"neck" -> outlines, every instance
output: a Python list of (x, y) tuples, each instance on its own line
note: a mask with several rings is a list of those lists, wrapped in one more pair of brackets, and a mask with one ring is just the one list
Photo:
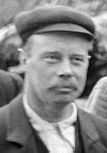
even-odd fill
[(38, 103), (34, 104), (35, 102), (35, 101), (31, 101), (31, 97), (30, 100), (28, 96), (27, 100), (28, 98), (28, 102), (33, 111), (39, 115), (42, 119), (47, 121), (51, 123), (54, 123), (59, 122), (64, 120), (70, 116), (72, 112), (72, 106), (73, 105), (69, 104), (65, 106), (63, 105), (62, 107), (62, 104), (55, 103), (52, 105), (50, 105), (45, 102), (40, 102), (39, 100), (39, 105), (36, 98), (36, 101)]

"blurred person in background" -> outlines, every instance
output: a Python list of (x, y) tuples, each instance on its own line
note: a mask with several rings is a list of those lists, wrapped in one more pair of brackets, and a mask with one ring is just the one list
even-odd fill
[(107, 74), (107, 14), (105, 11), (104, 13), (98, 16), (93, 17), (93, 20), (95, 24), (96, 28), (96, 40), (94, 42), (93, 46), (92, 51), (90, 51), (91, 58), (90, 58), (88, 71), (87, 78), (86, 86), (84, 90), (82, 95), (80, 96), (83, 97), (85, 99), (86, 97), (87, 99), (90, 94), (94, 86), (100, 78), (105, 77)]
[(94, 49), (95, 47), (93, 54), (92, 53), (92, 58), (89, 72), (88, 72), (90, 76), (90, 80), (91, 88), (88, 89), (92, 89), (92, 91), (90, 92), (86, 109), (86, 111), (88, 111), (100, 117), (106, 118), (107, 116), (107, 99), (106, 95), (107, 91), (106, 85), (107, 85), (107, 50), (107, 12), (106, 12), (101, 15), (97, 17), (93, 18), (93, 20), (96, 26), (96, 43)]
[(11, 73), (1, 70), (0, 71), (0, 107), (1, 107), (7, 104), (13, 99), (22, 91), (23, 85), (23, 80), (19, 75)]
[(2, 29), (0, 29), (0, 107), (1, 107), (7, 104), (19, 94), (22, 89), (23, 85), (23, 80), (19, 75), (11, 73), (8, 72), (8, 67), (13, 66), (19, 64), (18, 56), (19, 56), (15, 42), (16, 40), (14, 39), (16, 34), (16, 32), (14, 28), (16, 26), (11, 25), (8, 27), (6, 27)]
[(92, 115), (78, 108), (74, 101), (82, 94), (86, 82), (87, 70), (89, 62), (89, 51), (95, 38), (95, 26), (91, 19), (87, 16), (68, 7), (62, 6), (45, 6), (36, 8), (30, 11), (21, 13), (15, 18), (14, 22), (16, 26), (23, 43), (22, 46), (24, 52), (26, 66), (24, 88), (23, 93), (6, 106), (0, 109), (0, 152), (5, 153), (14, 153), (18, 152), (25, 153), (63, 153), (96, 153), (103, 153), (107, 152), (107, 136), (106, 132), (107, 126), (107, 122)]
[(105, 77), (104, 77), (100, 79), (99, 80), (95, 85), (93, 88), (93, 90), (92, 90), (90, 95), (88, 99), (87, 111), (97, 116), (107, 119), (107, 76)]
[[(86, 110), (87, 111), (92, 111), (89, 109), (89, 105), (93, 105), (92, 103), (93, 103), (95, 97), (95, 104), (96, 102), (96, 95), (98, 94), (97, 90), (95, 93), (96, 85), (98, 88), (99, 84), (100, 83), (97, 83), (99, 80), (100, 79), (106, 76), (107, 76), (107, 14), (105, 11), (104, 13), (98, 16), (93, 17), (93, 20), (95, 24), (96, 28), (96, 40), (94, 42), (92, 49), (90, 51), (90, 55), (91, 57), (89, 61), (89, 65), (88, 69), (86, 85), (82, 94), (79, 98), (77, 102), (77, 103), (81, 108)], [(103, 87), (103, 82), (102, 85)], [(101, 88), (103, 88), (102, 86)], [(94, 90), (94, 94), (93, 92)], [(89, 96), (89, 100), (88, 98)], [(91, 97), (93, 98), (90, 98)], [(89, 103), (90, 101), (90, 104)]]
[(10, 25), (6, 27), (1, 29), (0, 32), (0, 69), (14, 73), (18, 74), (19, 75), (23, 78), (24, 78), (24, 67), (22, 63), (22, 60), (24, 60), (19, 57), (21, 57), (20, 54), (22, 54), (20, 50), (19, 50), (21, 42), (21, 40), (17, 33), (17, 31), (14, 24), (10, 24)]

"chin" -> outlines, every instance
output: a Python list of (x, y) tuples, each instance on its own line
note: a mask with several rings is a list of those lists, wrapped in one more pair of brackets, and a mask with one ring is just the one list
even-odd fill
[(66, 103), (66, 104), (70, 103), (74, 101), (74, 97), (68, 96), (60, 96), (62, 97), (55, 98), (55, 101), (59, 103)]

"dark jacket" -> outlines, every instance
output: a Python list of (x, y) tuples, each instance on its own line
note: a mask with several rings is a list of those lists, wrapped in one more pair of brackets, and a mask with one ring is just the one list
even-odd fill
[(0, 107), (5, 105), (7, 104), (20, 93), (21, 90), (23, 85), (23, 79), (19, 76), (16, 74), (11, 73), (0, 70)]
[[(19, 96), (10, 103), (4, 107), (0, 108), (0, 153), (48, 153), (48, 149), (45, 146), (42, 141), (37, 134), (37, 132), (33, 130), (26, 115), (25, 111), (23, 107), (22, 98), (22, 96)], [(107, 153), (107, 124), (104, 120), (100, 119), (97, 118), (92, 115), (87, 113), (82, 110), (78, 109), (78, 117), (76, 125), (75, 124), (76, 130), (76, 148), (75, 153)]]

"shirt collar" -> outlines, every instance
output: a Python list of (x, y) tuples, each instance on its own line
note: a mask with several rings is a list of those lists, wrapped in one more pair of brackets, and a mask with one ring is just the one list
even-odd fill
[(51, 130), (55, 128), (57, 126), (59, 126), (61, 128), (66, 128), (74, 124), (77, 120), (77, 107), (75, 103), (70, 104), (73, 106), (73, 111), (70, 117), (63, 121), (55, 123), (50, 123), (45, 120), (44, 120), (32, 110), (28, 103), (26, 95), (24, 95), (23, 98), (23, 102), (25, 110), (27, 114), (27, 116), (28, 116), (32, 126), (34, 126), (32, 127), (38, 131)]

